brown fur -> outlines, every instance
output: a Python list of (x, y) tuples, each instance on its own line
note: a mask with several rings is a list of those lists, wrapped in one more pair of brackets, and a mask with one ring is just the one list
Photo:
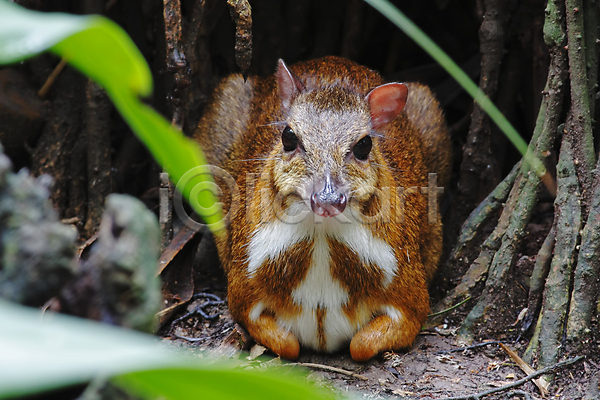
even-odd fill
[[(311, 263), (313, 244), (311, 240), (304, 240), (290, 246), (277, 258), (265, 261), (252, 278), (248, 273), (248, 245), (252, 236), (268, 222), (278, 218), (270, 206), (290, 194), (280, 207), (283, 212), (294, 199), (307, 197), (306, 191), (328, 174), (341, 186), (352, 191), (352, 206), (367, 216), (381, 214), (385, 217), (367, 226), (373, 235), (391, 245), (398, 263), (393, 281), (387, 286), (382, 283), (384, 275), (377, 265), (364, 265), (347, 244), (328, 238), (331, 276), (350, 294), (343, 310), (350, 321), (369, 321), (356, 334), (349, 345), (354, 360), (365, 361), (383, 350), (404, 348), (411, 345), (428, 313), (429, 305), (427, 285), (434, 273), (440, 257), (442, 245), (441, 221), (428, 223), (427, 198), (419, 189), (427, 186), (427, 173), (438, 173), (438, 185), (446, 186), (450, 172), (450, 144), (442, 114), (428, 88), (419, 84), (408, 84), (408, 97), (404, 111), (372, 136), (373, 145), (368, 162), (354, 162), (348, 152), (364, 132), (364, 126), (370, 123), (368, 102), (364, 100), (370, 90), (384, 83), (383, 79), (375, 72), (342, 58), (328, 57), (293, 65), (289, 68), (306, 89), (293, 100), (297, 106), (292, 109), (283, 108), (275, 78), (249, 78), (245, 84), (241, 75), (230, 76), (222, 82), (198, 127), (195, 137), (205, 152), (210, 163), (220, 166), (234, 176), (240, 191), (241, 207), (231, 217), (231, 223), (225, 234), (216, 238), (222, 264), (227, 274), (229, 307), (234, 318), (246, 326), (253, 337), (283, 357), (296, 358), (300, 347), (294, 335), (278, 326), (276, 317), (297, 314), (302, 308), (291, 299), (291, 292), (304, 280)], [(282, 152), (281, 133), (286, 124), (293, 127), (306, 151), (302, 158)], [(385, 315), (373, 315), (373, 311), (383, 304), (392, 304), (405, 317), (398, 322)], [(341, 122), (325, 132), (318, 132), (328, 121), (314, 121), (324, 112), (330, 112)], [(324, 349), (323, 322), (328, 310), (319, 308), (316, 313), (319, 324), (319, 348)], [(248, 314), (259, 301), (266, 306), (258, 319), (252, 321)], [(231, 203), (224, 198), (225, 210)]]

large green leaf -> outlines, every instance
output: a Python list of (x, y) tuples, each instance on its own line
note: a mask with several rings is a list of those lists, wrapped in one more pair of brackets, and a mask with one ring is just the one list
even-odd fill
[(232, 364), (214, 363), (208, 366), (206, 360), (191, 357), (152, 336), (77, 318), (49, 313), (43, 315), (40, 311), (0, 301), (0, 399), (37, 393), (50, 389), (87, 382), (96, 377), (106, 377), (117, 376), (114, 380), (116, 384), (145, 398), (190, 399), (201, 394), (203, 398), (228, 399), (260, 399), (264, 398), (309, 399), (330, 399), (333, 398), (304, 384), (294, 375), (284, 377), (280, 374), (250, 371), (234, 367)]
[(242, 399), (246, 400), (283, 399), (289, 400), (316, 399), (333, 399), (333, 396), (320, 392), (307, 385), (301, 385), (296, 381), (272, 371), (262, 372), (250, 372), (239, 369), (217, 370), (198, 370), (174, 368), (167, 369), (139, 371), (120, 376), (114, 382), (134, 393), (146, 396), (156, 395), (169, 399), (178, 399), (185, 400), (189, 399), (191, 393), (197, 394), (206, 399), (230, 399), (235, 400)]
[(154, 157), (169, 173), (172, 180), (176, 183), (189, 171), (197, 171), (189, 181), (182, 189), (183, 194), (198, 214), (217, 232), (225, 228), (220, 206), (211, 190), (194, 190), (194, 198), (190, 198), (194, 187), (209, 182), (213, 182), (208, 168), (204, 166), (206, 161), (196, 143), (171, 126), (164, 118), (139, 100), (139, 96), (147, 96), (152, 91), (152, 78), (149, 68), (142, 55), (125, 32), (114, 22), (99, 16), (79, 16), (57, 13), (41, 13), (27, 10), (13, 4), (0, 0), (0, 64), (16, 62), (44, 51), (49, 50), (64, 58), (71, 64), (103, 86), (119, 111), (135, 133), (146, 145)]
[(169, 356), (165, 348), (159, 347), (158, 338), (85, 320), (49, 313), (42, 316), (40, 311), (0, 301), (0, 399), (20, 394), (32, 393), (51, 388), (88, 381), (95, 376), (116, 374), (144, 368), (151, 368), (166, 364), (167, 360), (175, 361), (177, 358)]

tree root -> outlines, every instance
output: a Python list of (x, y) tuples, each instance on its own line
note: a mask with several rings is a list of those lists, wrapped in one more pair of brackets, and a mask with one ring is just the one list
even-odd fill
[(578, 161), (576, 166), (577, 172), (582, 189), (583, 205), (583, 216), (587, 218), (587, 208), (588, 200), (591, 194), (591, 173), (595, 163), (594, 141), (592, 130), (592, 117), (590, 110), (591, 99), (587, 71), (584, 20), (586, 11), (583, 10), (583, 0), (565, 0), (568, 43), (568, 53), (570, 77), (571, 103), (570, 117), (567, 122), (568, 133), (573, 139), (573, 154)]
[[(595, 98), (589, 96), (597, 91), (597, 75), (600, 5), (588, 0), (548, 0), (544, 34), (551, 58), (543, 99), (528, 152), (547, 162), (554, 148), (557, 135), (563, 132), (557, 168), (557, 184), (545, 184), (550, 193), (556, 193), (554, 223), (538, 253), (531, 279), (527, 313), (522, 326), (522, 334), (527, 331), (538, 314), (535, 331), (524, 357), (529, 362), (538, 356), (540, 366), (556, 365), (564, 349), (565, 332), (569, 344), (578, 349), (587, 342), (599, 295), (600, 253), (600, 161), (592, 168), (596, 160), (593, 143), (592, 120)], [(512, 186), (496, 228), (485, 241), (477, 258), (456, 288), (435, 307), (434, 311), (444, 308), (471, 293), (487, 274), (483, 291), (474, 307), (461, 324), (457, 340), (469, 343), (474, 339), (477, 326), (488, 319), (499, 296), (510, 288), (510, 275), (517, 256), (517, 251), (525, 236), (525, 231), (537, 199), (540, 182), (548, 183), (550, 175), (537, 177), (524, 162), (517, 172), (513, 171), (472, 215), (465, 223), (451, 260), (462, 257), (484, 223), (498, 206), (498, 194), (503, 194)], [(566, 87), (570, 87), (571, 105), (564, 127), (560, 127)], [(454, 399), (479, 398), (494, 392), (488, 392)]]
[[(502, 227), (506, 227), (506, 223), (499, 222), (497, 227), (483, 244), (481, 252), (464, 275), (459, 285), (455, 287), (452, 291), (433, 308), (432, 314), (437, 314), (472, 295), (475, 288), (484, 278), (487, 273), (494, 253), (499, 249), (499, 239), (504, 232)], [(511, 172), (485, 200), (472, 213), (463, 225), (457, 245), (449, 262), (457, 261), (463, 254), (464, 250), (476, 235), (481, 231), (484, 224), (491, 216), (504, 202), (511, 187), (513, 187), (516, 176), (519, 169), (517, 164)], [(428, 328), (438, 325), (442, 319), (442, 315), (438, 315), (429, 319), (423, 327)], [(512, 207), (509, 203), (504, 208), (514, 210), (514, 202)]]
[(576, 249), (581, 223), (580, 189), (575, 168), (570, 140), (564, 135), (557, 169), (558, 177), (558, 194), (555, 202), (556, 240), (554, 255), (546, 282), (544, 294), (543, 311), (541, 322), (540, 336), (539, 361), (540, 365), (545, 366), (555, 363), (559, 356), (560, 346), (568, 310), (570, 288), (573, 265), (576, 258)]
[[(488, 277), (484, 291), (476, 305), (463, 322), (459, 331), (459, 340), (466, 342), (471, 342), (477, 324), (485, 320), (492, 308), (496, 297), (506, 287), (511, 269), (515, 261), (517, 249), (525, 234), (525, 229), (537, 200), (538, 189), (540, 185), (540, 178), (530, 171), (528, 165), (523, 163), (496, 228), (486, 241), (478, 258), (474, 264), (483, 261), (489, 264)], [(564, 50), (555, 42), (550, 43), (554, 45), (551, 49), (552, 58), (545, 90), (545, 95), (538, 116), (535, 130), (528, 150), (541, 159), (548, 155), (554, 144), (563, 101), (566, 60)], [(548, 14), (547, 25), (560, 24), (560, 19), (554, 20), (557, 16)]]
[[(567, 339), (577, 346), (584, 342), (589, 333), (599, 290), (599, 283), (597, 278), (600, 273), (600, 265), (597, 261), (600, 256), (600, 163), (597, 162), (596, 167), (591, 173), (593, 181), (589, 194), (589, 202), (585, 204), (588, 208), (587, 220), (581, 236), (581, 244), (573, 279), (573, 285), (567, 329)], [(600, 5), (596, 2), (584, 0), (585, 16), (584, 20), (586, 52), (585, 63), (587, 70), (587, 86), (590, 97), (588, 103), (589, 107), (588, 114), (593, 116), (595, 107), (595, 94), (598, 88), (598, 63), (600, 44), (598, 40), (600, 33)]]
[[(444, 308), (469, 292), (488, 274), (484, 290), (477, 303), (462, 323), (459, 331), (458, 340), (468, 343), (472, 342), (477, 325), (486, 320), (494, 306), (496, 298), (508, 287), (510, 274), (516, 258), (516, 252), (525, 235), (525, 229), (529, 221), (536, 202), (541, 181), (531, 170), (527, 163), (523, 163), (520, 169), (496, 228), (484, 243), (479, 255), (461, 282), (433, 311)], [(545, 24), (546, 40), (550, 48), (551, 61), (542, 103), (539, 111), (535, 129), (528, 151), (540, 159), (547, 160), (555, 143), (564, 96), (566, 76), (566, 53), (564, 48), (565, 36), (563, 26), (564, 15), (559, 12), (554, 12), (553, 7), (560, 8), (556, 2), (550, 1)], [(460, 244), (456, 251), (463, 251)], [(549, 188), (552, 193), (553, 183)], [(547, 180), (549, 175), (542, 178)]]
[[(490, 193), (501, 178), (498, 164), (493, 155), (493, 150), (491, 122), (487, 115), (476, 102), (473, 108), (468, 135), (464, 146), (460, 171), (460, 179), (457, 186), (457, 195), (458, 199), (453, 217), (457, 224), (463, 221), (468, 214), (486, 193)], [(479, 34), (481, 61), (481, 70), (479, 86), (485, 95), (492, 99), (496, 98), (500, 73), (500, 68), (505, 44), (507, 15), (505, 2), (501, 0), (480, 0), (478, 10), (481, 23)]]
[(477, 236), (480, 235), (485, 224), (500, 207), (503, 206), (515, 181), (516, 177), (521, 165), (520, 161), (513, 168), (509, 174), (504, 179), (470, 215), (468, 219), (463, 224), (460, 231), (460, 235), (450, 259), (456, 260), (463, 256), (464, 251)]
[(538, 313), (541, 307), (542, 301), (542, 296), (546, 279), (548, 275), (552, 259), (556, 235), (556, 226), (553, 225), (537, 255), (535, 264), (530, 281), (530, 286), (528, 302), (528, 311), (523, 321), (521, 329), (522, 334), (527, 332), (535, 317)]
[(490, 312), (494, 307), (495, 299), (505, 288), (508, 281), (510, 269), (514, 263), (518, 244), (520, 243), (525, 234), (525, 229), (530, 219), (533, 208), (537, 200), (537, 194), (540, 180), (533, 172), (526, 177), (521, 175), (521, 185), (513, 187), (508, 203), (516, 205), (512, 207), (506, 207), (502, 214), (501, 219), (508, 219), (509, 223), (505, 229), (499, 222), (495, 232), (500, 237), (498, 250), (492, 254), (485, 288), (477, 303), (462, 323), (458, 333), (458, 341), (469, 343), (474, 340), (474, 331), (478, 323), (486, 320)]
[(573, 342), (584, 339), (588, 335), (591, 325), (591, 320), (595, 311), (595, 306), (599, 291), (598, 277), (600, 273), (600, 239), (600, 176), (599, 164), (593, 174), (595, 178), (594, 184), (595, 188), (592, 199), (590, 211), (582, 234), (581, 243), (574, 276), (574, 281), (567, 328), (567, 339)]
[[(544, 293), (544, 304), (540, 316), (539, 345), (539, 364), (543, 366), (553, 363), (560, 357), (564, 345), (565, 329), (567, 338), (579, 350), (591, 328), (591, 322), (598, 291), (598, 283), (594, 277), (598, 275), (597, 255), (599, 237), (597, 219), (598, 192), (595, 171), (591, 169), (595, 159), (591, 121), (592, 100), (588, 94), (597, 89), (597, 72), (588, 71), (587, 58), (590, 53), (584, 41), (586, 37), (598, 38), (598, 30), (596, 26), (599, 11), (598, 4), (585, 1), (590, 13), (582, 8), (584, 3), (580, 0), (565, 0), (568, 37), (568, 48), (571, 89), (571, 108), (568, 116), (566, 133), (562, 143), (559, 162), (559, 192), (555, 204), (556, 246)], [(584, 26), (594, 25), (594, 29), (588, 36), (585, 31)], [(597, 66), (598, 54), (593, 54), (590, 62)], [(594, 38), (590, 46), (597, 50), (597, 44)]]

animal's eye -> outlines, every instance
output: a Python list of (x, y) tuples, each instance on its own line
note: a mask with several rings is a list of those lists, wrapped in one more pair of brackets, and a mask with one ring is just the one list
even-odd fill
[(353, 150), (354, 157), (360, 160), (365, 160), (367, 159), (372, 147), (372, 140), (370, 136), (365, 136), (354, 145)]
[(293, 151), (297, 148), (299, 140), (298, 138), (292, 129), (288, 126), (286, 126), (282, 133), (282, 142), (284, 150), (284, 151), (289, 152)]

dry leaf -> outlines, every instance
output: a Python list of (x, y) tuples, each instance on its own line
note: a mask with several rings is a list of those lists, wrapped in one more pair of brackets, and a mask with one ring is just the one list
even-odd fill
[(454, 360), (453, 361), (453, 357), (448, 355), (441, 355), (436, 357), (438, 361), (439, 361), (443, 363), (451, 364), (453, 365), (458, 363)]
[(246, 359), (250, 361), (255, 359), (260, 356), (267, 351), (267, 348), (261, 345), (257, 344), (256, 344), (250, 349), (250, 354)]
[(404, 397), (409, 396), (413, 396), (414, 394), (414, 392), (407, 391), (400, 389), (396, 389), (391, 392), (396, 395)]
[[(516, 353), (506, 346), (504, 344), (500, 343), (501, 348), (508, 354), (513, 361), (517, 363), (522, 370), (528, 375), (532, 374), (537, 371), (528, 364)], [(545, 398), (549, 393), (548, 386), (549, 388), (549, 383), (542, 377), (532, 380), (536, 385), (540, 391), (541, 395)]]

